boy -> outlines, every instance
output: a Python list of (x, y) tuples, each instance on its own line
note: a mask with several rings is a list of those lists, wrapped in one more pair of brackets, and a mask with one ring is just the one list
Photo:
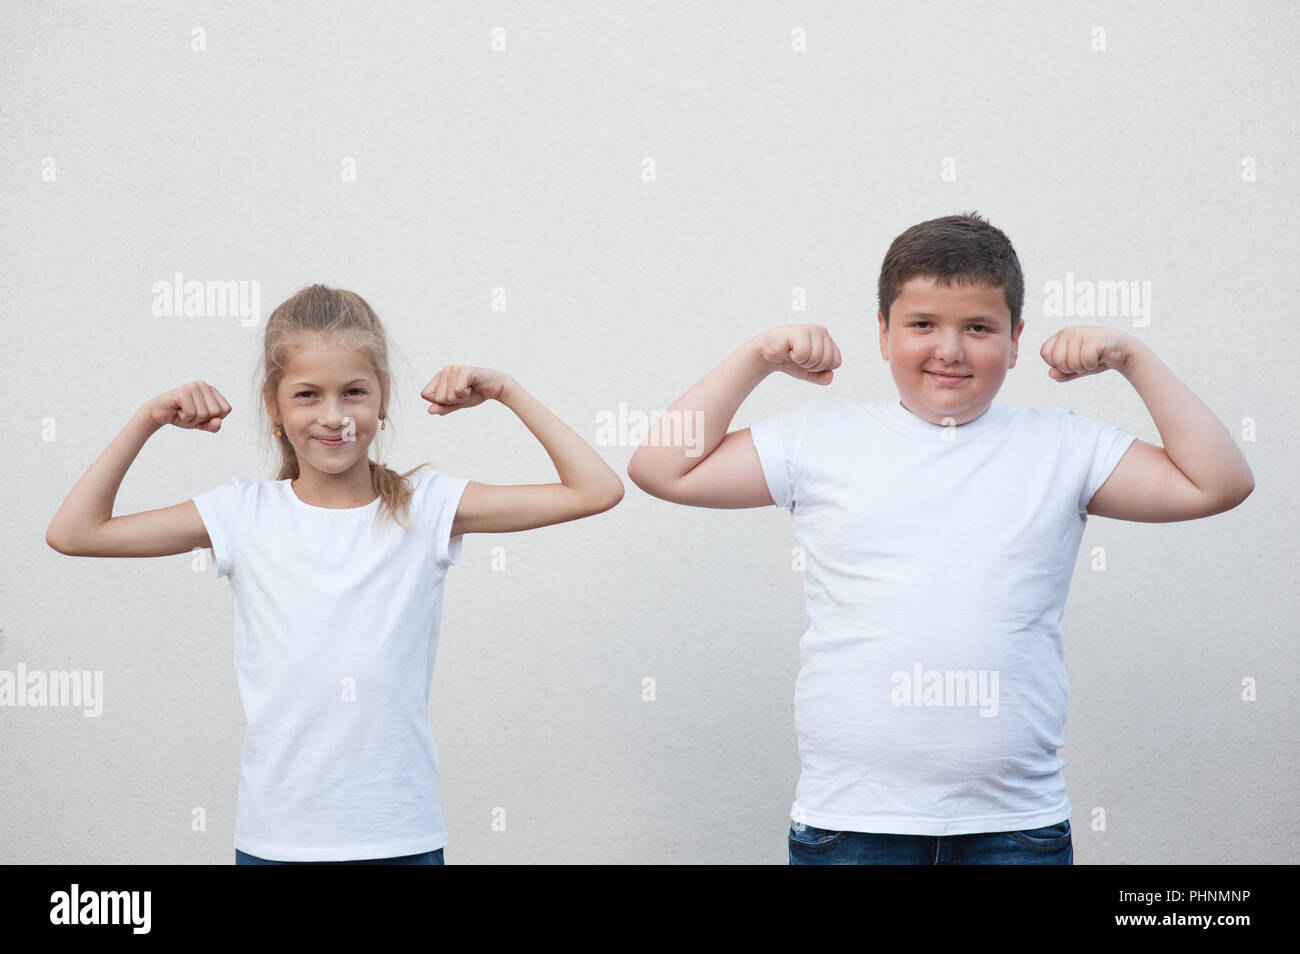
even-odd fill
[[(1163, 449), (1066, 409), (1013, 408), (992, 403), (1017, 355), (1025, 281), (1008, 237), (974, 213), (922, 222), (894, 239), (879, 277), (879, 343), (900, 394), (871, 404), (843, 398), (810, 402), (731, 433), (725, 431), (743, 399), (773, 370), (827, 386), (841, 352), (821, 325), (789, 325), (772, 329), (747, 342), (673, 404), (631, 458), (627, 474), (646, 493), (680, 504), (724, 508), (776, 505), (792, 512), (795, 537), (804, 554), (809, 628), (801, 640), (801, 666), (795, 690), (795, 721), (802, 766), (788, 838), (790, 864), (981, 863), (1072, 864), (1072, 844), (1061, 758), (1068, 694), (1059, 626), (1087, 514), (1152, 523), (1205, 517), (1236, 507), (1254, 490), (1252, 472), (1222, 424), (1141, 341), (1120, 329), (1074, 326), (1054, 333), (1039, 350), (1054, 381), (1069, 381), (1113, 368), (1123, 374), (1144, 399), (1164, 443)], [(704, 454), (670, 445), (663, 430), (676, 413), (700, 414)]]

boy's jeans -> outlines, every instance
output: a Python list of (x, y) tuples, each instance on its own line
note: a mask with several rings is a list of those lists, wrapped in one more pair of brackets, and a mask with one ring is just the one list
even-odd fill
[(966, 834), (938, 837), (930, 836), (826, 830), (792, 821), (788, 836), (789, 865), (848, 864), (862, 865), (875, 864), (929, 865), (934, 864), (992, 864), (1073, 865), (1072, 842), (1069, 820), (1054, 825), (1030, 830)]

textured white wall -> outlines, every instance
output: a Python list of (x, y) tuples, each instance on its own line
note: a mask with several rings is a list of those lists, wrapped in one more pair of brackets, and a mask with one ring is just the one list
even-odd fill
[[(829, 391), (774, 376), (740, 409), (734, 428), (818, 395), (877, 398), (896, 392), (875, 344), (875, 278), (890, 239), (919, 220), (976, 208), (1013, 238), (1027, 275), (1026, 332), (999, 402), (1070, 407), (1160, 442), (1141, 400), (1117, 373), (1057, 385), (1036, 352), (1052, 331), (1081, 322), (1043, 316), (1043, 282), (1076, 278), (1152, 282), (1152, 322), (1138, 333), (1232, 430), (1254, 418), (1258, 440), (1242, 444), (1258, 488), (1237, 511), (1174, 526), (1089, 521), (1064, 622), (1072, 694), (1065, 757), (1078, 863), (1295, 862), (1297, 624), (1294, 613), (1297, 324), (1291, 302), (1297, 255), (1296, 7), (1288, 4), (729, 4), (393, 5), (380, 14), (357, 4), (26, 4), (0, 10), (1, 305), (6, 406), (0, 668), (103, 670), (103, 716), (59, 708), (0, 708), (0, 862), (229, 863), (243, 717), (233, 679), (229, 583), (193, 570), (188, 555), (148, 560), (72, 559), (47, 548), (43, 531), (69, 489), (144, 400), (195, 378), (215, 384), (235, 407), (219, 435), (165, 428), (150, 441), (122, 485), (118, 514), (178, 503), (236, 476), (271, 477), (251, 397), (261, 327), (230, 318), (155, 318), (151, 284), (173, 277), (261, 282), (261, 317), (300, 286), (318, 281), (357, 290), (377, 309), (405, 361), (388, 460), (501, 484), (554, 480), (546, 454), (508, 410), (496, 404), (432, 420), (417, 392), (446, 363), (502, 368), (594, 444), (600, 412), (662, 409), (751, 335), (794, 320), (826, 324), (845, 356)], [(778, 510), (710, 511), (661, 503), (630, 483), (618, 508), (582, 522), (499, 537), (470, 536), (449, 579), (430, 717), (441, 754), (449, 862), (786, 862), (787, 815), (798, 772), (791, 699), (805, 617), (788, 516)], [(633, 447), (605, 445), (600, 452), (622, 476)], [(808, 311), (791, 313), (793, 288), (807, 289)], [(1258, 702), (1240, 700), (1246, 677), (1259, 679)], [(640, 701), (645, 676), (657, 680), (657, 702)], [(1095, 546), (1107, 552), (1105, 573), (1089, 569)], [(356, 182), (341, 181), (345, 156), (356, 159)], [(207, 831), (190, 830), (195, 807), (206, 810)], [(507, 311), (490, 308), (494, 287), (505, 288)]]

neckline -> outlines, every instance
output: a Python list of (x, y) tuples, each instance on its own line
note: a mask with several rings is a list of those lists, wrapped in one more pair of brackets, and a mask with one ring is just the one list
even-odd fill
[(278, 482), (284, 487), (288, 495), (298, 506), (313, 511), (331, 513), (357, 513), (370, 510), (376, 507), (380, 499), (378, 495), (370, 502), (359, 507), (341, 508), (322, 507), (315, 505), (309, 504), (300, 498), (292, 486), (292, 478), (286, 478)]
[(940, 437), (951, 429), (958, 435), (967, 435), (985, 431), (996, 425), (1001, 416), (1002, 406), (992, 403), (976, 418), (963, 424), (950, 426), (934, 424), (915, 414), (902, 405), (900, 397), (893, 397), (882, 401), (882, 412), (886, 420), (905, 434), (931, 438)]

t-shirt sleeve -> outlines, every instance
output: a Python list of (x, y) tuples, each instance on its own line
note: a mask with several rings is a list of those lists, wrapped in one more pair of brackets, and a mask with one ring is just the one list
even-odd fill
[(213, 552), (216, 577), (229, 576), (236, 566), (236, 549), (239, 523), (250, 481), (242, 478), (232, 478), (230, 482), (192, 498), (204, 524)]
[(1137, 440), (1135, 436), (1115, 426), (1078, 415), (1071, 408), (1065, 408), (1065, 423), (1070, 432), (1083, 469), (1083, 477), (1080, 496), (1077, 503), (1080, 512), (1085, 512), (1091, 499), (1106, 481), (1132, 443)]
[(459, 561), (464, 535), (452, 537), (450, 533), (461, 498), (469, 483), (469, 479), (442, 474), (435, 471), (428, 475), (422, 485), (424, 522), (432, 536), (436, 549), (436, 563), (444, 571)]
[(799, 456), (808, 415), (815, 402), (810, 401), (800, 406), (760, 420), (750, 425), (750, 436), (756, 451), (774, 504), (781, 509), (792, 511), (802, 496), (800, 492), (801, 472), (799, 465)]

